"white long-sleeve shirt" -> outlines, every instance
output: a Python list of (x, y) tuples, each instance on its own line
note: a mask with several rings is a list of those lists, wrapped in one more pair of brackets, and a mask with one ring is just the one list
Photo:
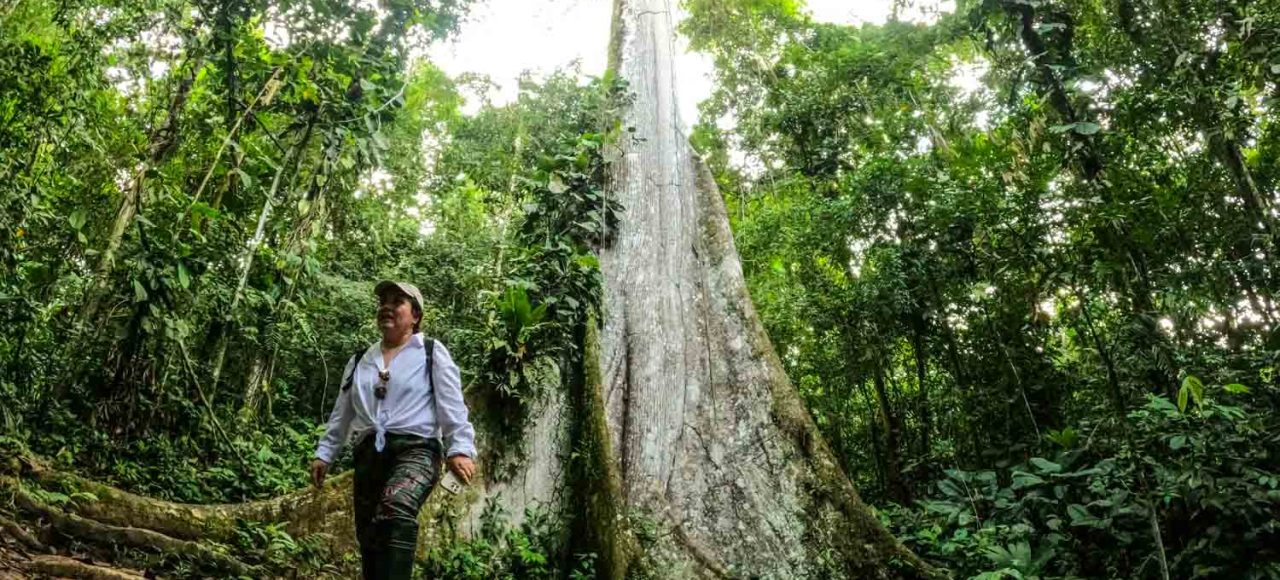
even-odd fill
[(340, 391), (329, 419), (326, 432), (317, 446), (315, 457), (331, 463), (353, 432), (360, 437), (370, 434), (375, 437), (380, 451), (386, 433), (408, 434), (446, 440), (447, 456), (464, 455), (475, 458), (475, 435), (461, 391), (460, 371), (441, 341), (434, 341), (434, 356), (432, 369), (434, 389), (429, 388), (425, 370), (426, 358), (424, 339), (420, 333), (415, 333), (404, 348), (393, 358), (388, 368), (390, 375), (385, 399), (377, 400), (373, 390), (378, 386), (382, 359), (380, 343), (374, 342), (353, 364), (349, 362), (344, 372), (342, 385), (354, 374), (351, 387)]

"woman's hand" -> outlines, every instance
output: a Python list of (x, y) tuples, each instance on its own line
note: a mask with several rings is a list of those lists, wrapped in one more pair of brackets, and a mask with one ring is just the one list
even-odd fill
[(327, 473), (328, 463), (319, 459), (314, 459), (310, 468), (312, 481), (315, 487), (319, 487), (322, 485)]
[(446, 463), (449, 469), (465, 483), (469, 483), (475, 469), (472, 459), (464, 455), (456, 455), (448, 458)]

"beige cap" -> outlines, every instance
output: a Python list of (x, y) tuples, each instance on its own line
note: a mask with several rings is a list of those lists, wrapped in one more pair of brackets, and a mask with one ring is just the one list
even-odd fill
[(396, 289), (413, 299), (419, 310), (423, 310), (423, 298), (421, 293), (417, 287), (409, 283), (385, 280), (378, 283), (374, 291), (376, 296), (381, 297), (388, 291), (392, 289)]

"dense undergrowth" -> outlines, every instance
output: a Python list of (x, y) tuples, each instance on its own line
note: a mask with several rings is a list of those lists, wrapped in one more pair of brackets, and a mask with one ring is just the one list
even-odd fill
[(1280, 418), (1254, 400), (1261, 395), (1237, 386), (1206, 385), (1203, 398), (1193, 396), (1185, 409), (1163, 397), (1151, 396), (1121, 421), (1106, 419), (1046, 434), (1046, 444), (1027, 450), (1030, 460), (983, 470), (951, 469), (912, 506), (891, 506), (880, 512), (887, 525), (918, 554), (938, 561), (960, 575), (986, 578), (1159, 577), (1163, 565), (1172, 578), (1280, 578), (1280, 477)]

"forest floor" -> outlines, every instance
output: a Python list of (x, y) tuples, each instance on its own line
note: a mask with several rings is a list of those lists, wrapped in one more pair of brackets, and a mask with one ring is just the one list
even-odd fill
[(163, 577), (190, 578), (351, 578), (358, 563), (351, 559), (354, 538), (349, 538), (350, 477), (345, 473), (334, 475), (318, 490), (311, 487), (264, 500), (235, 503), (178, 503), (142, 496), (52, 467), (48, 461), (18, 448), (6, 459), (0, 459), (0, 580), (12, 578), (65, 578), (114, 580)]
[[(105, 580), (123, 580), (148, 578), (143, 571), (117, 567), (98, 560), (87, 552), (67, 551), (50, 552), (49, 544), (37, 539), (38, 531), (30, 530), (11, 520), (5, 515), (0, 515), (0, 519), (5, 519), (4, 532), (0, 537), (0, 580), (21, 580), (33, 578), (63, 578)], [(12, 526), (20, 526), (16, 531)]]

